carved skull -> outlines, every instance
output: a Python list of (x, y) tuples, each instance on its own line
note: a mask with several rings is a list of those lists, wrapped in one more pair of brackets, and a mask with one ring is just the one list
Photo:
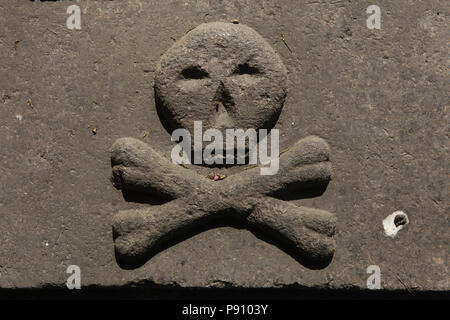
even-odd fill
[(160, 114), (172, 129), (185, 128), (193, 135), (194, 121), (202, 120), (204, 131), (211, 128), (220, 129), (224, 135), (225, 128), (236, 128), (271, 129), (275, 124), (282, 109), (286, 94), (287, 71), (281, 59), (268, 43), (255, 31), (249, 27), (241, 24), (215, 22), (203, 24), (188, 33), (171, 47), (162, 57), (157, 67), (155, 81), (155, 95)]

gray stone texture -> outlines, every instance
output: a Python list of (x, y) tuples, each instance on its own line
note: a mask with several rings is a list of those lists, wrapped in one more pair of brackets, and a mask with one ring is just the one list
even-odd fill
[[(122, 286), (154, 284), (185, 287), (281, 287), (295, 285), (313, 288), (366, 288), (368, 265), (380, 265), (383, 288), (390, 290), (448, 290), (449, 205), (448, 164), (449, 83), (448, 54), (449, 25), (447, 1), (378, 1), (382, 11), (381, 31), (366, 28), (366, 9), (374, 1), (79, 1), (82, 12), (82, 30), (68, 30), (66, 24), (68, 2), (0, 1), (0, 288), (39, 288), (45, 285), (65, 287), (67, 265), (80, 265), (83, 286)], [(141, 140), (169, 161), (172, 142), (157, 113), (153, 88), (157, 64), (163, 54), (190, 29), (203, 23), (217, 21), (230, 22), (233, 18), (257, 31), (279, 55), (287, 70), (287, 92), (283, 109), (275, 128), (280, 129), (281, 150), (294, 145), (302, 138), (312, 135), (322, 138), (329, 144), (334, 176), (323, 195), (309, 199), (291, 200), (294, 204), (336, 213), (336, 251), (330, 264), (322, 269), (309, 269), (277, 246), (238, 226), (221, 225), (197, 234), (160, 252), (141, 267), (131, 270), (120, 267), (115, 258), (112, 229), (113, 217), (119, 210), (148, 209), (150, 204), (127, 200), (111, 183), (110, 147), (118, 138), (131, 137)], [(382, 220), (397, 209), (408, 214), (409, 224), (393, 238), (384, 235)], [(202, 175), (210, 172), (209, 168), (192, 168)], [(237, 168), (223, 170), (228, 176), (236, 172)], [(281, 33), (293, 51), (289, 51), (281, 38)]]

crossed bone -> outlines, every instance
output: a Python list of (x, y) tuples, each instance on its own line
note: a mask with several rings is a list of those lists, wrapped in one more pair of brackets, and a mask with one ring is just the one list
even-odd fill
[(276, 175), (260, 175), (259, 168), (252, 168), (233, 175), (223, 180), (214, 181), (171, 162), (157, 153), (148, 145), (134, 138), (120, 138), (113, 144), (111, 155), (113, 180), (117, 188), (127, 191), (138, 191), (151, 195), (170, 199), (167, 203), (146, 208), (120, 211), (113, 217), (113, 232), (116, 254), (121, 261), (132, 265), (141, 265), (169, 241), (202, 224), (210, 222), (225, 216), (242, 222), (281, 241), (292, 250), (312, 263), (327, 263), (333, 255), (335, 247), (334, 235), (336, 220), (334, 214), (326, 211), (300, 206), (275, 198), (284, 192), (300, 192), (314, 187), (327, 186), (331, 176), (331, 165), (329, 161), (329, 146), (320, 138), (311, 136), (301, 140), (280, 156), (280, 169)]

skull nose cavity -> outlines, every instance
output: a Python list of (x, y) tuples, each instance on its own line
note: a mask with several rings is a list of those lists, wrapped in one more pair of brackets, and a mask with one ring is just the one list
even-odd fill
[[(222, 81), (220, 81), (220, 83), (217, 89), (214, 97), (214, 101), (216, 105), (217, 106), (217, 103), (222, 104), (225, 109), (227, 112), (232, 111), (233, 107), (234, 108), (235, 104), (234, 100), (231, 94)], [(217, 107), (216, 109), (216, 111), (218, 111)]]
[(233, 121), (230, 115), (234, 110), (235, 104), (234, 100), (230, 93), (221, 80), (220, 83), (216, 91), (213, 102), (214, 103), (215, 117), (214, 125), (218, 129), (230, 128), (233, 124)]

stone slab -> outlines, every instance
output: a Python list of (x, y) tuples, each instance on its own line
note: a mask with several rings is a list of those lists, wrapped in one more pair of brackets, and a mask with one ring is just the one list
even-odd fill
[[(47, 286), (65, 287), (68, 265), (78, 265), (81, 269), (83, 286), (121, 287), (158, 285), (172, 287), (302, 287), (331, 289), (366, 288), (367, 266), (378, 265), (381, 271), (382, 287), (388, 290), (449, 290), (448, 263), (449, 236), (448, 131), (449, 118), (448, 9), (445, 1), (378, 1), (382, 11), (381, 30), (368, 30), (366, 9), (374, 1), (188, 1), (77, 1), (82, 11), (81, 30), (69, 30), (66, 25), (68, 1), (0, 1), (0, 288), (41, 288)], [(142, 140), (169, 159), (172, 143), (157, 114), (153, 89), (156, 66), (161, 56), (190, 29), (203, 23), (217, 21), (229, 22), (236, 19), (257, 31), (280, 56), (287, 69), (288, 80), (286, 101), (277, 124), (282, 150), (309, 135), (317, 135), (329, 143), (334, 171), (332, 180), (322, 197), (294, 200), (296, 204), (327, 210), (336, 214), (336, 251), (330, 265), (318, 270), (309, 269), (274, 244), (265, 241), (241, 226), (218, 225), (195, 235), (160, 252), (141, 267), (129, 270), (119, 267), (115, 257), (111, 221), (117, 210), (148, 207), (146, 203), (127, 202), (111, 183), (110, 147), (120, 137), (132, 137)], [(382, 220), (399, 209), (408, 215), (409, 223), (394, 239), (384, 234)], [(283, 42), (282, 33), (292, 52)]]

